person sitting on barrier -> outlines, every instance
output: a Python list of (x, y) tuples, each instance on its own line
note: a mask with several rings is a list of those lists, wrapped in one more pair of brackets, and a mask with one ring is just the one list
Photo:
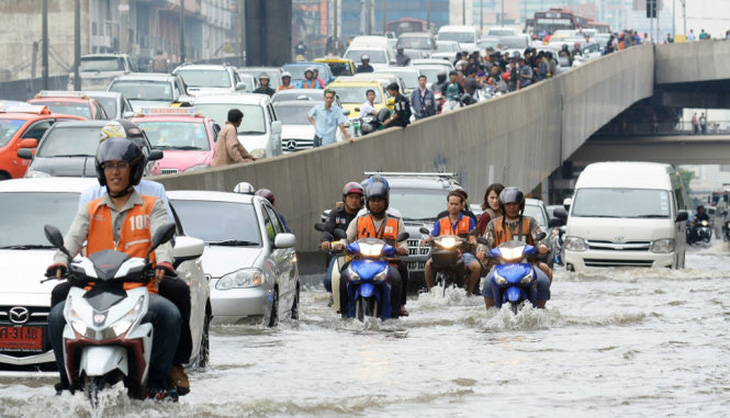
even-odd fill
[[(464, 194), (457, 190), (452, 190), (447, 196), (447, 215), (438, 217), (431, 232), (429, 237), (425, 238), (423, 242), (429, 242), (432, 237), (444, 235), (455, 235), (467, 239), (470, 244), (476, 245), (476, 223), (473, 218), (466, 216), (463, 212), (465, 201)], [(469, 297), (479, 279), (481, 272), (481, 266), (475, 255), (465, 250), (462, 254), (464, 264), (469, 272), (469, 278), (468, 283), (465, 283), (465, 289)], [(432, 260), (430, 259), (426, 262), (425, 269), (425, 278), (427, 287), (429, 291), (433, 287)]]
[[(503, 243), (516, 239), (536, 247), (541, 255), (547, 253), (549, 249), (543, 241), (537, 241), (536, 238), (543, 232), (535, 219), (531, 217), (523, 215), (525, 204), (524, 194), (515, 187), (507, 187), (499, 194), (499, 205), (503, 216), (491, 220), (487, 227), (486, 236), (487, 246), (480, 244), (477, 251), (477, 258), (484, 260), (487, 256), (487, 252)], [(538, 308), (545, 308), (546, 303), (550, 298), (550, 286), (552, 278), (552, 272), (546, 264), (537, 261), (537, 272), (536, 288), (531, 289)], [(494, 266), (487, 276), (482, 291), (487, 309), (495, 306), (495, 296), (499, 294), (499, 288), (493, 282)]]
[(405, 127), (410, 124), (410, 118), (412, 114), (409, 100), (399, 92), (399, 87), (397, 83), (393, 82), (388, 87), (388, 91), (391, 97), (393, 97), (395, 101), (394, 106), (394, 110), (391, 116), (383, 123), (387, 126), (390, 127), (394, 126)]
[(457, 80), (458, 75), (457, 71), (453, 70), (449, 72), (449, 82), (444, 86), (442, 88), (443, 93), (446, 100), (453, 100), (460, 101), (461, 96), (465, 92), (463, 87), (461, 85)]

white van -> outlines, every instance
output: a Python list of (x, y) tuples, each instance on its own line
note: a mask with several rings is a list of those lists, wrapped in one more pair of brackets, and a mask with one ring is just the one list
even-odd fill
[(437, 35), (437, 39), (440, 41), (457, 41), (462, 51), (472, 52), (478, 50), (477, 42), (480, 37), (480, 30), (471, 26), (447, 25), (440, 28)]
[(613, 267), (663, 267), (684, 268), (686, 241), (686, 222), (688, 214), (685, 210), (685, 198), (681, 178), (670, 164), (635, 162), (603, 162), (588, 165), (580, 175), (577, 181), (567, 220), (565, 246), (565, 262), (568, 270), (582, 271), (588, 268)]

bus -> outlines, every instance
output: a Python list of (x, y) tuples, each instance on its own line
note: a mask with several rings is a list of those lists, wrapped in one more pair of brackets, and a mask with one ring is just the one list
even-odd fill
[(610, 24), (589, 20), (585, 27), (587, 29), (594, 29), (599, 33), (610, 34), (611, 32)]
[(573, 30), (587, 27), (589, 19), (577, 15), (568, 9), (552, 8), (544, 12), (535, 12), (533, 22), (532, 33), (541, 39), (546, 35), (551, 34), (558, 30)]
[(410, 18), (403, 18), (398, 20), (389, 22), (386, 23), (386, 32), (393, 32), (397, 38), (403, 33), (410, 32), (427, 32), (427, 23), (422, 20)]

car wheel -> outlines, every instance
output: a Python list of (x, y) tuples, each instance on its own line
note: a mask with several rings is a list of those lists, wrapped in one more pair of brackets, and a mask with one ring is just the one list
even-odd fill
[(7, 172), (1, 171), (0, 172), (0, 181), (4, 180), (8, 180), (12, 178), (11, 177)]
[(209, 361), (210, 355), (210, 342), (209, 333), (211, 318), (211, 313), (210, 304), (208, 303), (206, 307), (206, 314), (203, 326), (203, 329), (201, 337), (201, 342), (198, 356), (197, 367), (203, 368), (207, 367)]
[(296, 290), (293, 302), (291, 309), (291, 319), (294, 320), (299, 320), (299, 308), (300, 292), (300, 288), (299, 283), (297, 283)]
[(268, 325), (269, 327), (273, 327), (278, 325), (279, 319), (278, 313), (279, 309), (278, 304), (279, 306), (279, 299), (278, 288), (274, 287), (271, 292), (271, 310), (269, 314), (269, 318)]

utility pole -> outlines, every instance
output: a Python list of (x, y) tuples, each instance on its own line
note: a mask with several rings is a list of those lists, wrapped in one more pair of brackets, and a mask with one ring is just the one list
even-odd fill
[(74, 15), (74, 90), (77, 91), (81, 90), (80, 68), (81, 45), (80, 12), (81, 8), (80, 4), (80, 0), (75, 0)]
[(466, 25), (466, 0), (462, 0), (462, 6), (463, 11), (462, 22), (463, 25)]
[(180, 64), (184, 63), (186, 58), (185, 49), (184, 22), (185, 4), (185, 0), (180, 0), (180, 11), (179, 32), (180, 54)]
[(129, 52), (128, 47), (128, 43), (129, 13), (130, 7), (129, 0), (121, 0), (119, 6), (118, 4), (118, 9), (120, 17), (120, 33), (119, 31), (120, 50), (119, 52), (126, 54)]
[(383, 0), (383, 34), (385, 34), (387, 25), (387, 0)]
[(672, 38), (673, 40), (676, 35), (676, 0), (673, 0), (672, 15)]
[(48, 42), (49, 42), (48, 33), (48, 0), (43, 0), (42, 7), (42, 77), (42, 89), (46, 91), (49, 87), (49, 68), (48, 51), (49, 47)]
[(241, 58), (241, 65), (244, 66), (246, 61), (245, 53), (246, 47), (246, 41), (245, 18), (245, 14), (244, 10), (245, 6), (245, 0), (238, 0), (238, 13), (239, 23), (240, 37), (239, 54)]
[(334, 17), (333, 21), (334, 21), (333, 27), (335, 44), (336, 46), (336, 42), (338, 35), (338, 4), (339, 0), (334, 0)]
[(430, 0), (427, 0), (426, 3), (426, 14), (427, 26), (427, 30), (430, 31), (431, 24), (430, 13), (430, 4), (431, 6)]
[(504, 27), (504, 4), (505, 0), (501, 0), (501, 11), (500, 18), (501, 26)]
[(680, 0), (682, 1), (683, 13), (683, 18), (684, 34), (687, 35), (687, 29), (686, 10), (686, 0)]
[(483, 32), (483, 0), (480, 0), (480, 32)]

